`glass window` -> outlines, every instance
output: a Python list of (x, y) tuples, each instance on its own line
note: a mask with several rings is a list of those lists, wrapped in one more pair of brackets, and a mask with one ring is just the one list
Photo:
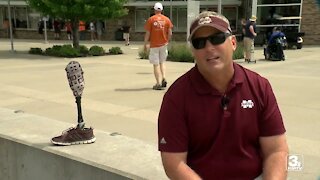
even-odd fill
[(301, 0), (258, 0), (257, 2), (258, 6), (260, 4), (281, 4), (296, 3), (301, 3)]
[[(173, 26), (173, 31), (176, 32), (186, 32), (187, 26), (187, 10), (186, 8), (176, 7), (172, 7), (172, 18), (170, 18), (170, 8), (166, 7), (164, 10), (163, 14), (167, 16), (172, 21), (174, 28)], [(137, 9), (136, 10), (136, 32), (143, 32), (145, 31), (144, 28), (145, 23), (150, 16), (154, 15), (153, 12), (154, 12), (153, 9), (139, 8)]]
[(144, 28), (144, 26), (147, 20), (150, 16), (150, 10), (146, 8), (138, 8), (140, 9), (136, 9), (136, 13), (134, 14), (136, 14), (135, 19), (136, 24), (135, 25), (135, 29), (137, 32), (141, 32), (145, 31)]
[(300, 22), (300, 6), (298, 5), (294, 5), (292, 6), (274, 6), (268, 7), (266, 6), (258, 7), (257, 12), (257, 18), (258, 16), (257, 24), (265, 25), (274, 24), (299, 24)]
[(179, 8), (178, 11), (178, 20), (179, 18), (178, 24), (177, 31), (186, 32), (187, 28), (187, 8)]
[(178, 21), (177, 12), (177, 8), (172, 7), (172, 18), (170, 15), (170, 6), (168, 6), (164, 7), (164, 9), (163, 14), (169, 18), (173, 24), (174, 28), (173, 26), (173, 30), (177, 30)]
[(170, 18), (170, 8), (168, 8), (164, 10), (164, 14), (171, 19), (172, 22), (174, 27), (173, 30), (175, 32), (186, 32), (187, 24), (187, 10), (186, 8), (178, 7), (173, 7), (172, 10), (172, 18)]
[[(301, 2), (297, 2), (297, 4), (282, 4), (269, 6), (265, 5), (258, 6), (257, 9), (257, 31), (265, 37), (266, 40), (270, 36), (274, 27), (280, 27), (280, 28), (286, 35), (289, 34), (289, 35), (293, 33), (299, 32), (300, 26), (301, 17), (300, 16), (300, 10), (301, 4), (298, 4)], [(284, 1), (281, 3), (293, 3), (293, 1)]]
[(0, 28), (3, 28), (3, 22), (6, 17), (5, 14), (4, 8), (2, 7), (0, 7)]
[[(18, 28), (27, 28), (36, 29), (37, 27), (37, 23), (39, 19), (40, 15), (39, 13), (32, 10), (26, 6), (11, 6), (11, 15), (12, 23), (13, 27)], [(1, 7), (0, 12), (0, 17), (2, 21), (4, 18), (8, 18), (8, 8), (6, 7)], [(2, 19), (1, 17), (2, 15)]]
[[(237, 29), (237, 20), (238, 16), (237, 18), (238, 11), (237, 7), (223, 7), (222, 10), (222, 14), (229, 20), (231, 29), (233, 30), (231, 31), (236, 31)], [(207, 11), (213, 11), (217, 12), (218, 11), (217, 6), (211, 6), (209, 7), (202, 7), (200, 8), (200, 12)]]
[(237, 8), (235, 7), (224, 7), (222, 11), (223, 11), (223, 15), (229, 20), (230, 26), (232, 30), (233, 31), (237, 31)]
[(40, 20), (41, 16), (40, 18), (40, 13), (39, 13), (32, 9), (28, 8), (28, 28), (33, 29), (38, 29), (38, 24)]
[(218, 11), (217, 7), (201, 7), (199, 12), (202, 13), (200, 12), (207, 11), (213, 11), (217, 12)]
[(12, 16), (16, 19), (14, 21), (16, 29), (17, 28), (27, 28), (27, 12), (26, 7), (14, 7), (14, 16)]

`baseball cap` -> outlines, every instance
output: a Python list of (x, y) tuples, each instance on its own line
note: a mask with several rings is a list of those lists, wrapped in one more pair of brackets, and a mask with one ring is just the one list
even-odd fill
[(227, 32), (232, 33), (228, 19), (224, 16), (215, 12), (211, 11), (207, 11), (200, 13), (197, 18), (193, 21), (190, 27), (190, 34), (188, 38), (189, 42), (190, 41), (195, 32), (200, 28), (205, 26), (212, 27), (222, 32)]
[(156, 4), (155, 2), (154, 9), (158, 11), (162, 11), (163, 9), (163, 7), (161, 3), (159, 2), (157, 2)]

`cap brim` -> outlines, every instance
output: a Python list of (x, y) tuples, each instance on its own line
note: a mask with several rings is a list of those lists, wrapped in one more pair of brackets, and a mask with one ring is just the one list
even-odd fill
[(222, 32), (227, 32), (229, 31), (230, 33), (230, 30), (216, 24), (201, 24), (203, 25), (199, 25), (195, 28), (194, 29), (190, 34), (188, 38), (188, 41), (190, 41), (192, 37), (195, 33), (196, 31), (202, 27), (211, 27), (216, 29)]

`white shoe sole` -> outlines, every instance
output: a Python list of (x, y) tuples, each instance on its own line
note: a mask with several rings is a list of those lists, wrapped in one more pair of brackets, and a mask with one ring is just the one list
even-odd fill
[(66, 146), (80, 144), (90, 144), (95, 142), (96, 140), (96, 139), (94, 136), (92, 139), (88, 140), (81, 141), (69, 142), (56, 142), (52, 140), (51, 141), (53, 144), (58, 145)]

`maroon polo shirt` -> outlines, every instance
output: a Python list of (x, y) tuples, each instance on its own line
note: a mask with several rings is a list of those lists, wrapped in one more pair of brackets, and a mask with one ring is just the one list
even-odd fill
[(285, 129), (280, 111), (270, 84), (268, 80), (253, 72), (235, 63), (234, 64), (235, 73), (231, 81), (225, 94), (221, 94), (215, 89), (211, 87), (195, 67), (182, 76), (169, 88), (164, 97), (159, 115), (158, 130), (159, 146), (159, 150), (165, 152), (188, 152), (187, 163), (192, 169), (204, 179), (253, 179), (262, 173), (262, 161), (259, 141), (259, 137), (278, 135), (285, 133)]

